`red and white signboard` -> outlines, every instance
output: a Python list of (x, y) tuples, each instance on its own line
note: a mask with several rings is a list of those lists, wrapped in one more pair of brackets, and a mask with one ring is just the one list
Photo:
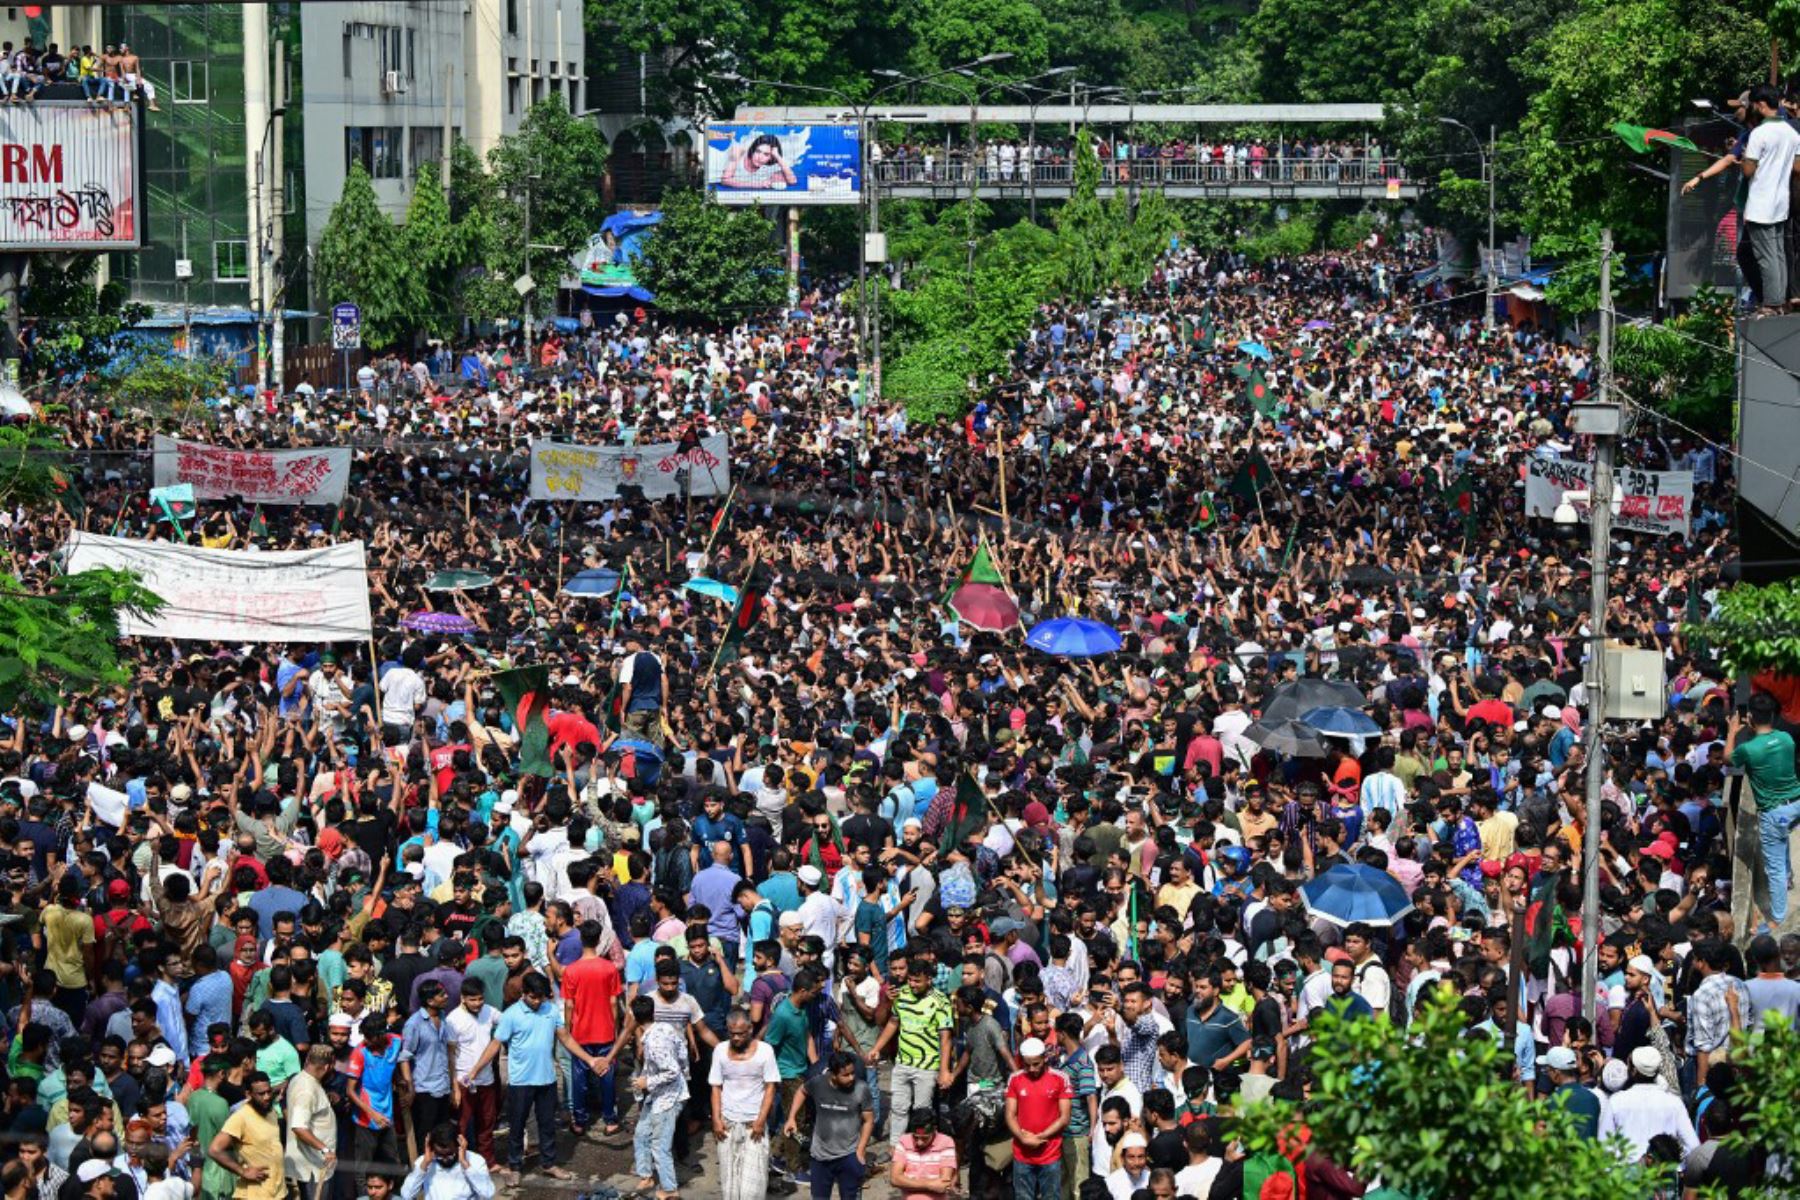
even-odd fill
[(114, 109), (91, 107), (81, 102), (44, 101), (0, 108), (0, 251), (81, 250), (134, 250), (144, 245), (144, 224), (136, 108), (130, 106)]
[(196, 499), (209, 500), (240, 496), (245, 502), (272, 505), (333, 505), (342, 503), (350, 477), (352, 452), (348, 447), (329, 448), (258, 450), (235, 449), (179, 440), (158, 434), (154, 444), (154, 481), (159, 488), (187, 482), (193, 486)]

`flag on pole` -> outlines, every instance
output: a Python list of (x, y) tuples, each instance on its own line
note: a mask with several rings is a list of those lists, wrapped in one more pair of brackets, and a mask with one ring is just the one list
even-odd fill
[(1251, 454), (1230, 480), (1227, 490), (1230, 495), (1248, 501), (1254, 501), (1273, 481), (1272, 469), (1260, 451), (1252, 450)]
[(1477, 517), (1477, 502), (1474, 481), (1465, 469), (1441, 495), (1450, 509), (1460, 514), (1463, 520), (1466, 534), (1471, 532)]
[(1664, 129), (1636, 125), (1621, 121), (1609, 127), (1635, 152), (1648, 153), (1657, 146), (1662, 145), (1698, 152), (1699, 147), (1689, 139)]
[(553, 775), (553, 767), (548, 756), (549, 730), (547, 726), (549, 667), (539, 664), (497, 673), (492, 679), (507, 710), (514, 714), (519, 743), (519, 767), (522, 772), (548, 778)]
[(1004, 588), (1006, 582), (994, 565), (984, 534), (979, 541), (973, 557), (958, 579), (957, 587), (971, 583), (987, 584)]
[(262, 507), (259, 503), (255, 508), (249, 529), (250, 537), (265, 540), (269, 537), (269, 530), (266, 520), (263, 515)]
[(1280, 411), (1280, 406), (1269, 389), (1266, 378), (1260, 373), (1252, 373), (1249, 378), (1245, 394), (1252, 408), (1259, 414), (1272, 421), (1278, 418)]
[(1564, 874), (1559, 872), (1540, 872), (1531, 885), (1525, 917), (1526, 960), (1531, 977), (1542, 978), (1547, 974), (1552, 949), (1559, 945), (1572, 945), (1574, 941), (1572, 928), (1558, 900), (1558, 893)]
[(151, 501), (158, 505), (184, 543), (189, 539), (181, 521), (194, 518), (197, 511), (192, 483), (180, 483), (163, 487), (152, 488), (149, 494)]
[(758, 563), (753, 562), (745, 580), (739, 589), (738, 599), (721, 641), (720, 652), (740, 644), (755, 626), (760, 618), (767, 589), (767, 576)]

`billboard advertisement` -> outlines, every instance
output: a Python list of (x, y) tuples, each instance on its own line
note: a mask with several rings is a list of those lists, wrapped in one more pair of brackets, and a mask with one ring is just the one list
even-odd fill
[(719, 203), (745, 205), (759, 204), (798, 205), (854, 204), (860, 201), (861, 169), (861, 137), (857, 124), (815, 124), (723, 123), (706, 127), (706, 189)]
[(34, 104), (0, 107), (0, 251), (40, 251), (54, 249), (103, 251), (141, 249), (145, 232), (136, 108), (91, 107), (81, 102), (42, 101)]

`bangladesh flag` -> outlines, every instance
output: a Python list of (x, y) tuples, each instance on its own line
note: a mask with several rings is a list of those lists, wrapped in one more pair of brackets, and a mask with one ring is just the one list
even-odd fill
[(753, 563), (748, 576), (740, 588), (738, 599), (721, 642), (720, 652), (727, 648), (738, 646), (758, 622), (767, 590), (767, 576), (759, 565)]
[(1259, 494), (1273, 483), (1273, 471), (1260, 451), (1253, 450), (1249, 457), (1233, 476), (1227, 488), (1228, 494), (1244, 500), (1254, 502)]
[(1217, 522), (1217, 510), (1212, 493), (1209, 491), (1201, 495), (1196, 509), (1192, 531), (1199, 532), (1209, 528)]
[(254, 511), (249, 531), (251, 537), (261, 540), (266, 540), (269, 536), (269, 528), (263, 514), (260, 503)]
[(1465, 532), (1471, 530), (1477, 518), (1477, 502), (1474, 481), (1465, 469), (1442, 494), (1449, 508), (1461, 515), (1465, 526)]
[(73, 520), (79, 522), (85, 510), (85, 501), (69, 475), (59, 469), (51, 468), (51, 484), (56, 501)]
[(546, 718), (549, 707), (549, 667), (539, 664), (498, 673), (492, 678), (507, 710), (514, 714), (516, 731), (519, 738), (520, 772), (548, 778), (554, 774), (548, 755), (549, 733)]
[(1557, 898), (1560, 885), (1564, 877), (1562, 872), (1541, 872), (1532, 884), (1525, 916), (1526, 956), (1528, 970), (1533, 978), (1543, 978), (1547, 974), (1551, 950), (1558, 945), (1570, 945), (1574, 943), (1573, 931)]
[(1657, 146), (1662, 145), (1696, 152), (1700, 149), (1691, 140), (1664, 129), (1635, 125), (1618, 121), (1609, 128), (1637, 153), (1647, 153)]
[(972, 559), (959, 578), (957, 587), (971, 583), (987, 584), (1004, 588), (1005, 582), (993, 562), (984, 537), (979, 544)]
[(1269, 388), (1265, 377), (1260, 373), (1252, 373), (1248, 382), (1245, 393), (1246, 398), (1256, 412), (1272, 421), (1278, 418), (1280, 407)]
[(959, 776), (950, 815), (945, 824), (937, 844), (942, 852), (946, 853), (958, 847), (980, 827), (986, 808), (986, 797), (972, 775), (965, 770)]

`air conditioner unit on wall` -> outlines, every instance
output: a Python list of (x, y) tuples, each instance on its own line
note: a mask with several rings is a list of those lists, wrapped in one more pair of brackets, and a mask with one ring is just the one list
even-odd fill
[(404, 90), (401, 84), (400, 73), (396, 70), (389, 70), (383, 75), (382, 90), (383, 96), (392, 96), (401, 94)]

